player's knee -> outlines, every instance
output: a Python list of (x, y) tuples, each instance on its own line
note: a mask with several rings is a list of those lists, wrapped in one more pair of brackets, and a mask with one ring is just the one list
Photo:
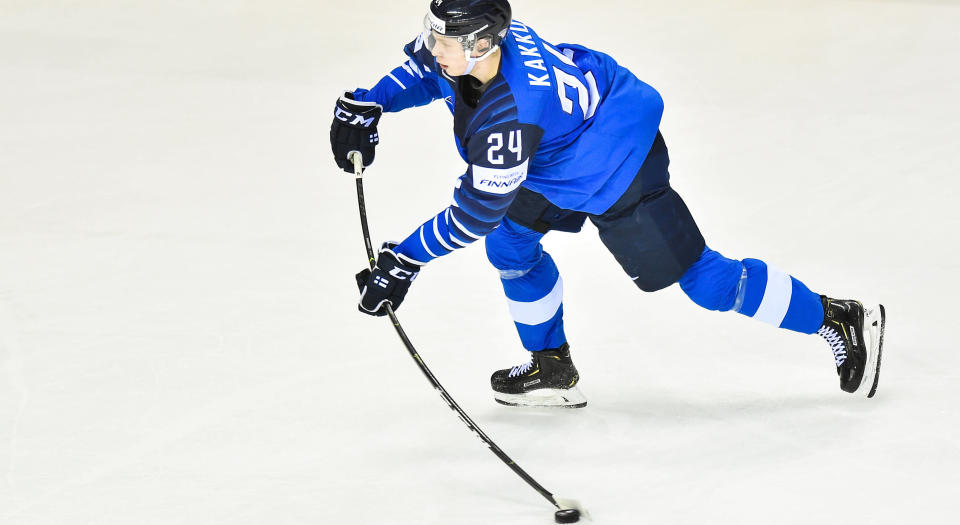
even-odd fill
[(485, 250), (488, 261), (497, 269), (509, 269), (509, 267), (514, 266), (513, 261), (516, 257), (512, 255), (509, 245), (502, 237), (492, 233), (485, 237)]
[[(679, 194), (667, 185), (658, 191), (641, 195), (632, 195), (629, 203), (611, 213), (591, 218), (597, 226), (601, 240), (614, 256), (637, 287), (646, 292), (652, 292), (668, 287), (678, 280), (704, 252), (705, 242), (692, 216)], [(663, 158), (663, 170), (667, 169), (665, 154)]]
[(531, 270), (536, 264), (537, 260), (531, 260), (522, 254), (512, 250), (509, 244), (500, 242), (488, 236), (485, 243), (486, 253), (487, 258), (491, 265), (498, 270), (501, 278), (506, 279), (513, 279), (521, 277)]
[(686, 272), (679, 281), (681, 288), (691, 300), (707, 310), (725, 311), (730, 310), (735, 303), (739, 281), (742, 275), (744, 266), (740, 261), (727, 258), (709, 248), (705, 248), (703, 254)]
[(487, 259), (500, 273), (501, 278), (508, 279), (513, 279), (523, 276), (533, 268), (540, 260), (543, 254), (542, 249), (537, 239), (530, 240), (521, 232), (515, 231), (505, 220), (501, 226), (485, 237), (485, 247)]

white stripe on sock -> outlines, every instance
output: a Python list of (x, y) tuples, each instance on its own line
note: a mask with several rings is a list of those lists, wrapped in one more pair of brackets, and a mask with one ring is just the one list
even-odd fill
[(562, 278), (558, 277), (557, 281), (553, 288), (547, 295), (540, 299), (532, 302), (525, 302), (515, 301), (508, 299), (508, 304), (511, 316), (515, 322), (527, 325), (535, 325), (543, 323), (551, 319), (556, 314), (562, 303), (563, 289)]
[(791, 277), (774, 266), (767, 264), (767, 279), (765, 291), (760, 305), (753, 317), (760, 321), (779, 327), (787, 313), (792, 295), (792, 284)]

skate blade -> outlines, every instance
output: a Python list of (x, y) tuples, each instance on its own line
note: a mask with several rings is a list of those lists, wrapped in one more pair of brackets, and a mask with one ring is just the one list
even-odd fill
[(580, 408), (586, 406), (587, 402), (585, 397), (576, 386), (569, 389), (554, 389), (546, 388), (534, 390), (523, 394), (510, 394), (494, 392), (495, 401), (501, 404), (509, 406), (527, 407)]
[(865, 327), (864, 334), (869, 338), (868, 357), (861, 386), (871, 385), (867, 393), (867, 398), (872, 398), (877, 391), (879, 379), (879, 371), (881, 364), (885, 323), (885, 309), (881, 303), (876, 310), (868, 310), (865, 319)]

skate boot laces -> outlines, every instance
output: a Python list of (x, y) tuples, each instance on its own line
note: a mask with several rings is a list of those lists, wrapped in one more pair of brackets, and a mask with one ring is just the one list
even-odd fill
[(513, 367), (508, 375), (509, 378), (511, 378), (524, 374), (530, 370), (533, 366), (534, 362), (532, 356), (529, 362)]
[(817, 334), (824, 338), (830, 346), (834, 354), (837, 368), (839, 368), (846, 361), (847, 355), (846, 346), (842, 336), (841, 337), (833, 327), (823, 326), (818, 330)]

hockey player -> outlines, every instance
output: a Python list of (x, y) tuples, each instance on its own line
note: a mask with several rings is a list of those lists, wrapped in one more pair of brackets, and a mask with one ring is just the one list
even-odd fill
[(579, 379), (563, 329), (563, 283), (555, 263), (539, 242), (551, 230), (576, 232), (590, 218), (605, 245), (640, 290), (651, 292), (678, 283), (694, 303), (711, 310), (733, 311), (788, 330), (822, 336), (831, 347), (842, 390), (874, 396), (877, 386), (885, 318), (883, 305), (866, 308), (859, 302), (816, 295), (797, 279), (758, 259), (733, 260), (708, 247), (686, 205), (669, 184), (667, 147), (658, 130), (663, 108), (661, 95), (607, 55), (578, 45), (546, 43), (530, 26), (513, 19), (508, 0), (431, 0), (423, 32), (403, 49), (407, 59), (371, 88), (344, 93), (337, 101), (330, 133), (335, 162), (352, 174), (351, 152), (362, 153), (364, 167), (373, 163), (380, 115), (443, 100), (452, 114), (457, 147), (468, 168), (455, 185), (453, 202), (399, 243), (383, 243), (374, 270), (357, 274), (361, 312), (385, 316), (384, 304), (398, 308), (423, 265), (485, 237), (487, 258), (499, 272), (512, 319), (530, 359), (522, 365), (494, 372), (490, 380), (496, 401), (510, 405), (581, 407), (587, 402), (576, 386)]

